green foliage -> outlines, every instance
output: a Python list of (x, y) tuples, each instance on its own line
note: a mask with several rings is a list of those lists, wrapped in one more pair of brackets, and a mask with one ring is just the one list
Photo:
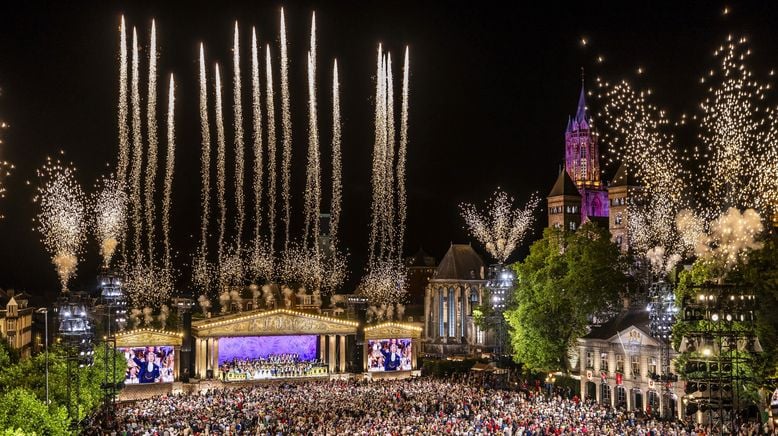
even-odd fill
[[(73, 418), (83, 419), (102, 403), (104, 396), (102, 385), (106, 376), (106, 355), (109, 359), (108, 371), (113, 369), (112, 361), (115, 351), (109, 347), (107, 355), (103, 344), (97, 344), (95, 348), (95, 363), (92, 367), (78, 368), (75, 362), (71, 362), (71, 369), (74, 375), (70, 383)], [(16, 364), (4, 365), (0, 366), (0, 394), (8, 395), (15, 390), (21, 389), (33, 396), (45, 406), (46, 390), (45, 376), (46, 370), (46, 353), (40, 353), (30, 358), (22, 360)], [(49, 376), (49, 395), (52, 414), (61, 411), (67, 416), (68, 365), (65, 351), (57, 345), (50, 345), (48, 358)], [(118, 382), (124, 379), (125, 363), (123, 354), (116, 353), (117, 364), (115, 377)], [(4, 427), (0, 424), (0, 428), (19, 428), (17, 427)]]
[(778, 306), (778, 239), (769, 239), (765, 244), (763, 248), (750, 254), (748, 263), (740, 268), (743, 282), (753, 290), (758, 304), (757, 317), (757, 334), (765, 352), (759, 354), (754, 362), (754, 371), (758, 382), (778, 378), (778, 310), (775, 310)]
[(27, 389), (16, 387), (0, 395), (0, 428), (13, 429), (10, 434), (34, 434), (57, 435), (67, 434), (68, 420), (64, 409), (56, 406), (49, 408), (31, 391)]
[(590, 222), (581, 226), (577, 232), (572, 233), (559, 229), (545, 229), (543, 238), (531, 245), (530, 253), (524, 261), (513, 265), (518, 279), (513, 301), (505, 316), (511, 329), (510, 335), (516, 361), (524, 363), (527, 368), (545, 371), (569, 371), (568, 351), (586, 331), (590, 317), (617, 307), (621, 294), (626, 290), (628, 282), (626, 262), (616, 245), (611, 242), (609, 232)]

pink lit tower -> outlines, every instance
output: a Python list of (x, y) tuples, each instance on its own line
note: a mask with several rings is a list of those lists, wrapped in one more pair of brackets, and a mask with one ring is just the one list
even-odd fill
[(574, 118), (569, 118), (565, 134), (565, 169), (581, 195), (581, 222), (594, 219), (608, 219), (608, 192), (601, 180), (597, 137), (592, 118), (588, 116), (583, 80), (577, 108)]

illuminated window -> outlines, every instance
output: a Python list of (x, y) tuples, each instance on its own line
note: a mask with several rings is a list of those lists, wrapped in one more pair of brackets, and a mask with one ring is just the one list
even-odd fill
[(594, 353), (590, 351), (587, 351), (586, 354), (586, 368), (593, 368), (594, 357)]
[(623, 214), (620, 212), (618, 212), (615, 217), (615, 224), (617, 225), (621, 225), (623, 221)]
[(624, 373), (624, 355), (620, 354), (616, 354), (616, 371), (622, 373)]
[(575, 231), (576, 229), (576, 223), (572, 221), (569, 224), (569, 228), (571, 231)]
[(603, 371), (608, 371), (608, 354), (606, 353), (601, 353), (600, 370)]
[(649, 360), (648, 369), (650, 374), (657, 374), (657, 361), (656, 357), (650, 357)]
[(640, 374), (640, 356), (638, 355), (632, 355), (631, 358), (631, 364), (632, 376), (637, 378)]

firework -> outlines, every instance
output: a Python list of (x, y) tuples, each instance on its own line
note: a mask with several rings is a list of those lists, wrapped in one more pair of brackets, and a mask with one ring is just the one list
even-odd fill
[(404, 246), (404, 241), (405, 225), (407, 210), (405, 184), (405, 165), (407, 157), (408, 136), (409, 100), (409, 77), (410, 73), (409, 56), (409, 48), (406, 47), (404, 58), (401, 111), (400, 137), (397, 161), (396, 179), (397, 185), (397, 212), (398, 216), (397, 239), (398, 254), (402, 257), (402, 250)]
[[(404, 233), (406, 206), (404, 181), (407, 135), (407, 77), (404, 77), (400, 133), (400, 149), (395, 160), (395, 134), (392, 67), (390, 54), (384, 54), (383, 47), (379, 44), (377, 52), (376, 72), (375, 123), (372, 171), (372, 210), (370, 234), (370, 246), (367, 272), (359, 286), (360, 292), (375, 301), (394, 303), (401, 301), (404, 296), (405, 273), (402, 266), (402, 240)], [(407, 76), (408, 59), (406, 58), (405, 67)]]
[(127, 48), (125, 20), (122, 15), (120, 27), (120, 46), (119, 69), (119, 92), (118, 115), (118, 136), (119, 148), (118, 171), (118, 182), (123, 185), (126, 181), (126, 174), (129, 156), (129, 142), (128, 119), (129, 114), (128, 101), (128, 81)]
[[(723, 219), (723, 211), (732, 206), (741, 210), (753, 208), (757, 216), (770, 217), (774, 212), (778, 193), (778, 159), (776, 109), (763, 103), (771, 84), (760, 82), (748, 67), (747, 60), (751, 52), (745, 39), (730, 38), (713, 53), (720, 64), (699, 81), (705, 85), (707, 96), (697, 106), (703, 111), (700, 116), (688, 117), (684, 114), (677, 123), (670, 123), (664, 111), (647, 101), (652, 90), (637, 90), (627, 80), (612, 84), (598, 79), (598, 87), (604, 101), (603, 116), (607, 129), (603, 137), (611, 148), (612, 158), (627, 164), (643, 187), (628, 207), (628, 222), (631, 248), (656, 260), (661, 252), (668, 264), (679, 255), (707, 252), (706, 246), (715, 234), (714, 226)], [(696, 147), (689, 156), (680, 153), (672, 128), (697, 122), (689, 127), (696, 129), (703, 147)], [(699, 169), (692, 174), (681, 167), (684, 162), (689, 162)], [(728, 268), (733, 262), (722, 262)]]
[(403, 263), (395, 259), (387, 259), (376, 261), (363, 278), (358, 287), (358, 292), (362, 295), (367, 296), (372, 304), (385, 304), (403, 302), (406, 297), (406, 269)]
[(275, 243), (276, 185), (277, 176), (276, 171), (276, 133), (272, 67), (272, 60), (269, 44), (266, 47), (266, 95), (267, 130), (268, 182), (268, 212), (269, 244), (270, 254), (274, 253)]
[(333, 122), (332, 151), (332, 187), (331, 206), (330, 239), (333, 252), (338, 243), (338, 229), (340, 221), (341, 206), (342, 198), (342, 184), (341, 179), (342, 175), (341, 160), (341, 135), (340, 102), (337, 59), (335, 59), (333, 69), (333, 77), (332, 90), (333, 106), (332, 110)]
[(164, 268), (167, 272), (171, 269), (170, 238), (170, 212), (175, 154), (175, 127), (174, 120), (175, 98), (175, 85), (172, 73), (170, 77), (168, 99), (167, 126), (167, 151), (163, 198), (163, 214), (162, 219), (164, 251)]
[(51, 256), (61, 283), (63, 292), (68, 292), (67, 286), (69, 281), (75, 273), (79, 256), (83, 247), (87, 225), (86, 218), (86, 202), (84, 192), (76, 180), (74, 168), (49, 159), (42, 169), (38, 170), (38, 176), (42, 182), (37, 191), (35, 200), (39, 205), (39, 212), (37, 216), (37, 229), (42, 237), (42, 242)]
[(764, 229), (761, 216), (753, 209), (748, 209), (741, 213), (737, 208), (729, 208), (711, 223), (709, 233), (701, 237), (694, 253), (713, 267), (714, 273), (718, 272), (722, 274), (732, 269), (741, 262), (746, 261), (750, 251), (762, 248), (763, 243), (757, 240)]
[(387, 53), (384, 64), (384, 75), (386, 79), (384, 91), (385, 103), (384, 115), (386, 118), (385, 124), (385, 129), (383, 133), (384, 153), (385, 153), (383, 175), (385, 187), (383, 204), (385, 209), (383, 214), (384, 222), (383, 226), (385, 234), (387, 256), (393, 256), (396, 251), (394, 230), (395, 220), (394, 197), (395, 193), (394, 188), (394, 170), (395, 134), (394, 111), (394, 95), (392, 63), (391, 53)]
[(94, 215), (94, 230), (100, 245), (100, 252), (103, 259), (103, 267), (108, 269), (116, 248), (123, 238), (126, 226), (126, 215), (128, 203), (127, 195), (118, 181), (111, 178), (102, 179), (92, 202), (92, 207)]
[(523, 209), (513, 207), (513, 199), (509, 197), (507, 193), (498, 189), (487, 204), (487, 211), (483, 213), (479, 212), (476, 207), (470, 204), (464, 204), (460, 206), (462, 216), (471, 235), (480, 242), (494, 259), (501, 264), (505, 263), (508, 258), (522, 241), (527, 234), (535, 220), (535, 212), (540, 200), (538, 196), (533, 194)]
[(241, 250), (243, 228), (245, 219), (244, 200), (244, 137), (241, 94), (240, 51), (238, 22), (236, 21), (234, 30), (233, 53), (233, 68), (234, 72), (233, 81), (233, 105), (234, 113), (233, 120), (234, 136), (235, 158), (235, 188), (236, 210), (237, 212), (235, 241), (238, 252)]
[(383, 75), (384, 70), (383, 65), (383, 56), (382, 47), (379, 43), (377, 57), (377, 62), (375, 108), (375, 122), (374, 143), (371, 184), (372, 184), (372, 196), (370, 236), (369, 265), (373, 263), (376, 252), (381, 253), (383, 250), (381, 235), (381, 225), (383, 221), (382, 213), (383, 209), (384, 190), (382, 172), (384, 165), (384, 155), (383, 144), (381, 140), (384, 131), (385, 117), (383, 113), (383, 91), (385, 81)]
[(221, 82), (219, 65), (216, 63), (215, 70), (215, 90), (216, 88), (215, 101), (216, 108), (215, 117), (217, 137), (217, 154), (216, 158), (217, 178), (217, 200), (219, 211), (219, 232), (217, 248), (218, 263), (221, 264), (222, 259), (224, 252), (224, 247), (226, 212), (225, 196), (226, 188), (226, 178), (225, 155), (226, 148), (222, 104)]
[(258, 49), (256, 30), (252, 27), (252, 114), (254, 163), (253, 174), (253, 187), (255, 216), (254, 222), (255, 226), (254, 231), (254, 235), (255, 247), (261, 239), (263, 178), (263, 153), (262, 121), (261, 96)]
[(148, 251), (148, 259), (149, 263), (154, 263), (155, 223), (155, 206), (154, 197), (157, 166), (157, 155), (158, 143), (156, 113), (157, 96), (156, 47), (156, 30), (155, 21), (152, 20), (149, 55), (149, 71), (148, 86), (147, 109), (147, 164), (145, 172), (145, 213), (146, 225), (145, 232), (147, 237)]
[(201, 219), (200, 244), (199, 252), (193, 268), (194, 282), (203, 289), (208, 289), (207, 240), (210, 215), (210, 158), (211, 150), (210, 129), (208, 117), (208, 101), (207, 81), (204, 50), (203, 44), (201, 44), (199, 61), (200, 69), (200, 83), (199, 104), (202, 148), (201, 167), (201, 178), (202, 182), (201, 199), (202, 214)]
[(139, 81), (139, 58), (137, 34), (137, 29), (133, 27), (132, 56), (131, 94), (133, 143), (132, 166), (130, 187), (131, 187), (130, 203), (132, 206), (132, 220), (134, 235), (133, 236), (134, 261), (138, 264), (142, 262), (142, 254), (141, 241), (142, 233), (141, 186), (143, 155)]
[(307, 244), (310, 235), (312, 248), (318, 250), (319, 222), (321, 195), (319, 145), (317, 118), (316, 82), (316, 36), (315, 14), (312, 19), (310, 42), (310, 48), (308, 54), (308, 93), (309, 97), (308, 112), (309, 123), (308, 128), (308, 149), (306, 179), (306, 187), (304, 195), (305, 206), (303, 244)]
[(706, 202), (716, 215), (727, 207), (735, 207), (740, 209), (753, 208), (763, 217), (768, 218), (774, 213), (778, 196), (778, 129), (776, 108), (765, 103), (766, 95), (772, 84), (760, 82), (748, 65), (747, 60), (751, 54), (746, 38), (735, 39), (731, 35), (725, 44), (718, 48), (713, 54), (719, 62), (719, 70), (713, 70), (703, 81), (709, 85), (707, 96), (701, 103), (700, 136), (706, 157), (705, 174), (708, 187)]
[(282, 197), (284, 204), (284, 223), (285, 229), (284, 250), (288, 246), (290, 237), (289, 232), (290, 216), (290, 178), (292, 151), (292, 129), (288, 69), (288, 50), (285, 19), (283, 7), (282, 7), (280, 21), (280, 77), (281, 85), (282, 127)]
[(155, 265), (139, 264), (129, 266), (123, 284), (123, 290), (128, 297), (130, 306), (135, 307), (147, 306), (150, 307), (159, 307), (169, 299), (172, 294), (172, 280), (168, 271)]
[[(14, 165), (7, 161), (0, 160), (0, 198), (5, 198), (6, 189), (3, 182), (4, 178), (10, 175), (12, 169), (14, 169)], [(3, 121), (0, 121), (0, 145), (3, 145), (2, 134), (3, 130), (9, 127), (7, 123)], [(4, 219), (4, 215), (0, 214), (0, 219)], [(2, 90), (0, 88), (0, 95)]]

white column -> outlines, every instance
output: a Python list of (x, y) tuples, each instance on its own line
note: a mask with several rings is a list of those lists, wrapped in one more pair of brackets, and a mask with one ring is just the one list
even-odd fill
[(336, 340), (335, 335), (328, 335), (329, 340), (328, 349), (328, 368), (330, 373), (334, 373), (336, 368), (336, 354), (335, 356)]
[(319, 335), (319, 359), (323, 362), (325, 361), (326, 355), (326, 340), (324, 335)]
[(339, 372), (345, 373), (346, 365), (346, 338), (344, 335), (340, 335), (339, 352)]

